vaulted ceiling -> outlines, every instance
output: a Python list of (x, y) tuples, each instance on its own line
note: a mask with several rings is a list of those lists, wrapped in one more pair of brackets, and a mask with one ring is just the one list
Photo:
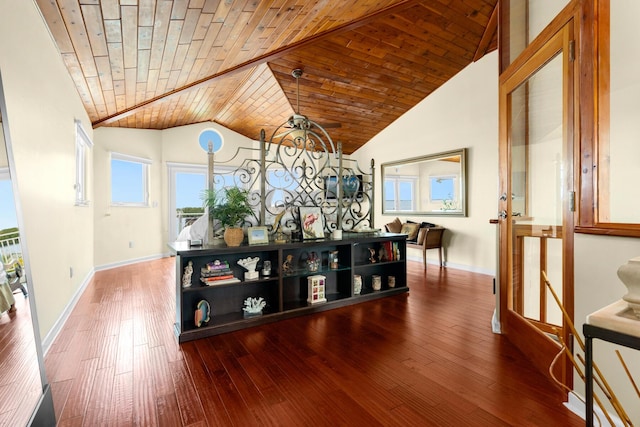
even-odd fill
[(36, 0), (48, 25), (94, 127), (105, 126), (151, 129), (163, 129), (211, 120), (252, 139), (258, 139), (262, 128), (269, 135), (298, 109), (296, 80), (291, 73), (296, 68), (304, 70), (299, 82), (299, 112), (326, 127), (334, 142), (341, 142), (345, 153), (350, 154), (470, 63), (496, 48), (497, 0), (187, 0)]

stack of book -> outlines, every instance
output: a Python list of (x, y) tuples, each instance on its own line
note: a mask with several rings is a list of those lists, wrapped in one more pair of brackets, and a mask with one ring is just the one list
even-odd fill
[(201, 270), (200, 280), (207, 286), (211, 286), (229, 283), (239, 282), (240, 280), (234, 276), (232, 271), (227, 261), (221, 261), (217, 260), (206, 264)]
[(398, 245), (398, 242), (394, 241), (386, 241), (381, 244), (382, 246), (379, 252), (379, 261), (383, 262), (386, 261), (395, 261), (400, 260), (400, 253)]

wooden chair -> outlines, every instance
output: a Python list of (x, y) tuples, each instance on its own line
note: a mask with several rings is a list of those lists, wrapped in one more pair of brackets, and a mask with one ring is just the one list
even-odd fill
[(438, 249), (440, 267), (443, 267), (443, 249), (442, 242), (445, 228), (441, 227), (422, 227), (420, 231), (424, 230), (425, 235), (424, 236), (421, 244), (408, 241), (406, 246), (422, 250), (424, 268), (426, 271), (427, 265), (426, 251), (430, 249)]

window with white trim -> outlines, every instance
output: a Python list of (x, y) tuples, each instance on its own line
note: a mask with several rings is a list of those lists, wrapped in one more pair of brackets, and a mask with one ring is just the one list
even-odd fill
[(111, 205), (116, 206), (124, 206), (149, 207), (149, 181), (151, 160), (134, 156), (111, 152)]
[(386, 212), (399, 211), (416, 211), (414, 194), (415, 192), (417, 177), (394, 177), (394, 178), (385, 177), (384, 184), (384, 193), (385, 197), (384, 204)]
[(88, 193), (88, 178), (87, 173), (88, 151), (93, 147), (93, 143), (83, 127), (81, 121), (76, 119), (75, 122), (76, 135), (75, 139), (76, 165), (76, 179), (74, 187), (75, 189), (75, 204), (78, 206), (89, 206)]

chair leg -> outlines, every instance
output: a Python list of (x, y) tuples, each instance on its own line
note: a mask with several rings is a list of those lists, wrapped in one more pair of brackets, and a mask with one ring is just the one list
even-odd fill
[(423, 249), (423, 267), (426, 272), (427, 266), (426, 249)]

